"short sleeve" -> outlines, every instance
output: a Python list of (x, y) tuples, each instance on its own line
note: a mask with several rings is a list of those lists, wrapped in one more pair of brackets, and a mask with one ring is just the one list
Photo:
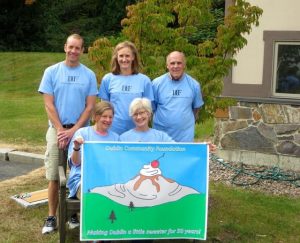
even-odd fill
[(110, 81), (110, 75), (108, 74), (106, 74), (103, 78), (101, 82), (99, 90), (98, 97), (103, 100), (110, 101), (109, 85)]

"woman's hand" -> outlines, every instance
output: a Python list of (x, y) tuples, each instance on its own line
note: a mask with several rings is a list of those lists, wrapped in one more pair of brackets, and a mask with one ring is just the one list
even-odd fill
[(209, 152), (215, 152), (217, 148), (215, 144), (214, 144), (209, 141), (208, 143), (207, 141), (207, 143), (209, 147)]
[(79, 135), (80, 136), (77, 136), (74, 140), (74, 147), (75, 149), (79, 149), (82, 143), (83, 145), (84, 141), (83, 137)]
[(84, 140), (82, 136), (78, 136), (74, 139), (73, 144), (74, 144), (73, 146), (73, 150), (74, 150), (71, 156), (72, 163), (76, 165), (79, 165), (81, 162), (81, 157), (80, 148), (82, 143), (83, 145), (84, 141)]

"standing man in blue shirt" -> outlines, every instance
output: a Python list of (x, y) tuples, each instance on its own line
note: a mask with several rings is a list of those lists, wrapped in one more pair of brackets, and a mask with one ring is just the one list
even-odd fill
[(76, 130), (89, 124), (89, 119), (93, 108), (96, 102), (97, 90), (97, 84), (96, 77), (93, 71), (81, 64), (79, 60), (84, 50), (84, 42), (82, 37), (77, 34), (73, 34), (68, 37), (64, 46), (64, 50), (66, 54), (65, 60), (49, 67), (45, 71), (38, 90), (43, 96), (46, 111), (49, 121), (49, 127), (46, 134), (47, 148), (45, 155), (46, 178), (49, 182), (48, 187), (48, 206), (49, 210), (47, 219), (42, 230), (42, 234), (53, 232), (57, 227), (56, 212), (58, 204), (58, 159), (59, 149), (66, 149)]
[(167, 68), (169, 72), (153, 80), (154, 103), (155, 107), (153, 123), (153, 128), (164, 131), (177, 142), (194, 142), (194, 137), (195, 123), (199, 109), (203, 104), (203, 102), (200, 85), (196, 80), (189, 75), (185, 73), (186, 61), (184, 53), (178, 51), (174, 51), (169, 54), (166, 59), (167, 64)]

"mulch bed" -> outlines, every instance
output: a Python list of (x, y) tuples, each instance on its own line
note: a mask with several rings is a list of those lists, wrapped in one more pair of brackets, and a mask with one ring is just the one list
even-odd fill
[(251, 165), (247, 165), (240, 163), (236, 163), (225, 161), (213, 155), (210, 159), (210, 171), (209, 173), (210, 181), (219, 182), (229, 185), (237, 187), (241, 187), (247, 189), (260, 191), (268, 194), (275, 195), (279, 195), (298, 198), (300, 195), (300, 172), (294, 171), (283, 170), (277, 167), (257, 166)]

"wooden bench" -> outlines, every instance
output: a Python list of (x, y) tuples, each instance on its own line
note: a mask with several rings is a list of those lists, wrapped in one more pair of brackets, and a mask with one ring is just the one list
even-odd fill
[(80, 211), (80, 200), (76, 199), (72, 199), (68, 198), (68, 191), (66, 186), (67, 178), (66, 180), (67, 158), (67, 151), (65, 150), (60, 150), (59, 153), (59, 164), (58, 168), (59, 172), (59, 198), (58, 217), (58, 221), (59, 227), (58, 225), (59, 235), (59, 242), (64, 243), (66, 238), (66, 224), (69, 219), (70, 219), (71, 215)]

